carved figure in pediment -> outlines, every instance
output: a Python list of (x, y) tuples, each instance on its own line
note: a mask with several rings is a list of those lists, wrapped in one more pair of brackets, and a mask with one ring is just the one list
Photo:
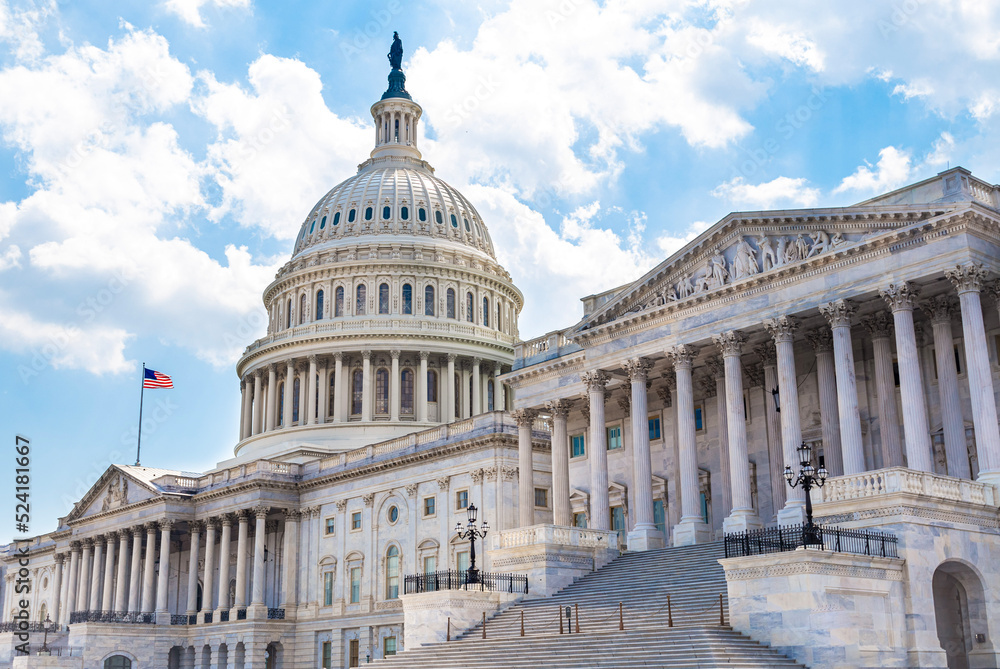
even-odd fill
[(812, 241), (812, 245), (806, 258), (821, 254), (829, 249), (830, 245), (830, 237), (824, 230), (818, 230), (810, 235)]
[(678, 297), (677, 293), (674, 287), (668, 285), (664, 290), (662, 294), (663, 297), (666, 302), (677, 301)]
[(127, 502), (128, 486), (127, 480), (119, 475), (109, 484), (102, 504), (102, 511), (105, 511), (122, 506)]
[(830, 242), (830, 247), (834, 250), (838, 249), (851, 243), (845, 238), (841, 232), (835, 232)]
[(711, 289), (712, 273), (708, 273), (694, 277), (693, 280), (694, 286), (693, 293), (703, 292)]
[(717, 247), (712, 257), (709, 262), (709, 268), (711, 273), (712, 287), (717, 288), (725, 284), (729, 276), (726, 260), (720, 248)]
[(775, 267), (780, 266), (774, 248), (771, 243), (770, 239), (765, 235), (761, 234), (757, 240), (761, 255), (761, 265), (762, 271), (767, 271)]
[(694, 291), (688, 274), (684, 274), (681, 278), (677, 285), (677, 292), (679, 300), (689, 297)]
[(786, 238), (782, 236), (777, 238), (775, 253), (775, 267), (780, 267), (786, 264), (787, 259), (786, 256), (786, 248), (787, 242)]
[(809, 245), (803, 233), (799, 233), (796, 238), (794, 245), (799, 259), (804, 259), (808, 257), (809, 251)]
[(744, 236), (737, 245), (730, 273), (734, 281), (752, 276), (759, 272), (759, 267), (755, 251)]

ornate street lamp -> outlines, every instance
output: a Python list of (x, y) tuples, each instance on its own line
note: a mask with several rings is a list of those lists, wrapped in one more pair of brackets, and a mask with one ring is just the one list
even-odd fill
[(479, 583), (479, 573), (476, 567), (475, 539), (480, 538), (485, 538), (488, 531), (488, 525), (485, 519), (480, 523), (479, 527), (476, 526), (477, 514), (477, 508), (474, 504), (470, 504), (467, 508), (467, 524), (464, 530), (460, 522), (456, 524), (456, 532), (459, 539), (466, 539), (470, 540), (470, 565), (467, 571), (467, 584)]
[(43, 622), (44, 635), (43, 640), (43, 645), (41, 649), (39, 654), (47, 656), (51, 654), (50, 650), (47, 645), (47, 636), (53, 625), (49, 614), (47, 612), (46, 618)]
[(784, 476), (790, 487), (794, 488), (801, 485), (805, 492), (806, 502), (806, 524), (803, 529), (805, 545), (819, 543), (817, 536), (816, 527), (813, 521), (813, 514), (810, 491), (814, 487), (823, 487), (828, 476), (828, 470), (821, 464), (817, 471), (812, 465), (811, 459), (811, 447), (804, 442), (796, 450), (799, 455), (800, 465), (800, 471), (797, 479), (790, 465), (785, 465)]

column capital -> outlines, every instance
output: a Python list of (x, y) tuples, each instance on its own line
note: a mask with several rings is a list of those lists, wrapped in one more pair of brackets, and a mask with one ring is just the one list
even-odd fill
[(233, 518), (232, 514), (228, 513), (224, 513), (219, 516), (220, 523), (223, 527), (232, 526)]
[(868, 332), (872, 339), (887, 338), (892, 337), (894, 325), (893, 320), (885, 311), (878, 311), (862, 319), (862, 323)]
[(205, 526), (205, 522), (201, 520), (194, 520), (189, 522), (189, 532), (192, 534), (200, 534)]
[(494, 367), (494, 376), (498, 376), (502, 374), (502, 363), (498, 361), (496, 361)]
[(790, 316), (784, 315), (764, 320), (763, 324), (765, 328), (771, 336), (775, 343), (792, 342), (794, 333), (798, 329), (799, 325), (797, 320)]
[(626, 360), (622, 365), (628, 376), (630, 382), (640, 381), (645, 382), (648, 376), (648, 372), (653, 366), (653, 362), (645, 358), (639, 357)]
[(300, 519), (302, 514), (299, 509), (287, 508), (282, 511), (285, 522), (298, 522)]
[(556, 400), (547, 402), (546, 406), (547, 410), (551, 413), (554, 418), (556, 417), (567, 418), (571, 406), (571, 402), (567, 400)]
[(713, 335), (713, 341), (720, 350), (724, 357), (739, 356), (742, 352), (742, 348), (747, 340), (747, 336), (742, 332), (738, 330), (731, 330), (719, 334)]
[(819, 311), (827, 320), (832, 328), (841, 327), (850, 327), (852, 317), (858, 308), (849, 300), (839, 299), (823, 304), (819, 305)]
[(66, 559), (66, 555), (63, 553), (56, 553), (54, 556), (55, 563), (58, 565), (62, 565)]
[(952, 283), (960, 294), (968, 292), (979, 292), (983, 286), (988, 273), (984, 266), (980, 263), (967, 263), (963, 265), (957, 265), (953, 268), (945, 270), (945, 275)]
[(722, 359), (716, 355), (706, 358), (706, 365), (713, 377), (718, 378), (724, 378), (725, 374), (725, 365)]
[(954, 301), (950, 295), (945, 294), (941, 294), (920, 302), (917, 306), (929, 317), (932, 324), (943, 323), (951, 323), (952, 318), (956, 311), (956, 306)]
[(401, 350), (397, 349), (394, 349), (390, 350), (390, 355), (393, 360), (398, 360), (401, 354)]
[(502, 466), (500, 470), (501, 475), (504, 480), (512, 481), (517, 480), (519, 471), (519, 467), (515, 466)]
[(362, 501), (365, 507), (371, 508), (373, 505), (375, 493), (373, 492), (362, 495)]
[(916, 285), (908, 282), (890, 284), (886, 289), (878, 291), (893, 312), (900, 311), (913, 311), (915, 300), (919, 293), (919, 289)]
[(807, 340), (817, 354), (824, 352), (833, 352), (833, 336), (831, 330), (826, 328), (822, 328), (805, 333), (805, 336)]
[(610, 379), (606, 372), (602, 370), (593, 370), (593, 371), (581, 373), (580, 378), (587, 387), (589, 391), (603, 391)]
[(337, 361), (343, 361), (344, 354), (340, 351), (338, 351), (333, 354), (333, 358)]
[(417, 496), (418, 488), (418, 484), (414, 483), (405, 485), (405, 489), (406, 493), (409, 498), (414, 498)]
[(219, 518), (211, 517), (204, 520), (204, 524), (206, 531), (208, 530), (217, 529), (219, 525)]
[(135, 532), (129, 528), (122, 528), (115, 531), (120, 541), (121, 540), (127, 540), (130, 535)]
[(235, 512), (236, 519), (240, 524), (244, 523), (249, 521), (250, 512), (246, 509), (240, 509)]
[(422, 361), (427, 361), (430, 355), (430, 351), (422, 350), (418, 352), (419, 358)]
[(241, 377), (241, 381), (244, 386), (248, 389), (251, 387), (253, 379), (252, 374), (248, 372)]
[(272, 363), (268, 363), (265, 367), (269, 374), (272, 373), (277, 373), (277, 364), (273, 362)]
[(266, 517), (270, 511), (270, 507), (265, 505), (258, 505), (252, 508), (253, 513), (258, 520), (266, 518)]
[(772, 340), (754, 346), (754, 351), (760, 359), (764, 366), (776, 366), (776, 351), (774, 341)]
[(83, 548), (88, 549), (92, 548), (94, 545), (94, 538), (87, 537), (81, 540), (81, 545), (82, 543)]
[(262, 379), (263, 375), (263, 370), (259, 368), (254, 370), (251, 373), (253, 377), (255, 382)]
[(169, 533), (172, 529), (175, 521), (171, 519), (165, 519), (160, 521), (159, 522), (159, 528), (161, 532), (164, 531)]
[(447, 361), (453, 363), (456, 359), (458, 357), (457, 354), (452, 353), (448, 353), (446, 356)]
[(481, 483), (485, 475), (485, 471), (482, 468), (474, 470), (470, 474), (471, 478), (474, 483)]
[(690, 369), (693, 364), (693, 360), (697, 357), (699, 350), (697, 347), (686, 344), (679, 344), (666, 352), (668, 357), (676, 369), (685, 368)]
[(147, 534), (154, 534), (158, 529), (158, 525), (157, 521), (147, 521), (143, 526)]
[(336, 500), (335, 504), (338, 512), (343, 513), (346, 509), (348, 502), (346, 499)]
[(373, 352), (371, 349), (365, 349), (361, 352), (363, 360), (370, 360), (372, 356)]
[(1000, 279), (991, 281), (984, 285), (985, 292), (1000, 306)]
[(532, 426), (535, 419), (538, 415), (538, 411), (531, 408), (525, 408), (512, 411), (511, 416), (519, 427), (528, 427)]
[(480, 365), (482, 361), (482, 357), (473, 357), (472, 359), (472, 363), (475, 367), (476, 366)]
[(103, 546), (108, 542), (104, 534), (95, 536), (91, 540), (93, 545), (99, 545)]
[(317, 365), (319, 357), (315, 354), (312, 354), (307, 357), (308, 362), (312, 365)]
[(436, 479), (440, 490), (448, 490), (450, 483), (450, 476), (443, 476)]

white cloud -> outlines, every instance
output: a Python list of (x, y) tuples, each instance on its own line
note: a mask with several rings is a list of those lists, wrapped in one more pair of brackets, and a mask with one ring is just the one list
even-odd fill
[(909, 151), (899, 149), (891, 145), (880, 150), (878, 163), (873, 167), (870, 163), (859, 167), (855, 172), (842, 180), (841, 184), (834, 189), (833, 193), (850, 192), (861, 194), (878, 194), (890, 191), (905, 184), (909, 180), (911, 173), (911, 156)]
[(663, 254), (664, 258), (668, 258), (681, 249), (703, 232), (711, 227), (714, 223), (703, 221), (696, 221), (688, 226), (688, 227), (682, 234), (666, 233), (659, 236), (655, 242)]
[(44, 53), (44, 46), (38, 33), (39, 29), (49, 17), (57, 13), (57, 0), (39, 0), (27, 2), (13, 10), (5, 0), (0, 0), (0, 43), (7, 43), (11, 46), (14, 57), (19, 61), (35, 61)]
[(221, 8), (251, 9), (251, 0), (165, 0), (163, 4), (168, 11), (177, 15), (185, 22), (195, 27), (204, 28), (206, 25), (201, 15), (201, 8), (206, 5), (214, 5)]
[(746, 183), (743, 177), (736, 177), (719, 185), (712, 191), (712, 195), (724, 199), (735, 206), (762, 209), (774, 209), (778, 204), (805, 207), (815, 206), (818, 201), (820, 192), (818, 188), (807, 187), (808, 181), (804, 178), (793, 178), (781, 176), (770, 181), (754, 185)]
[(757, 20), (753, 20), (746, 41), (765, 53), (773, 54), (788, 60), (795, 65), (807, 67), (815, 72), (821, 72), (824, 68), (825, 57), (821, 49), (803, 33), (782, 25), (770, 24)]
[(914, 82), (897, 84), (892, 91), (892, 95), (901, 95), (907, 100), (914, 98), (923, 98), (931, 96), (934, 92), (933, 87), (926, 81), (912, 81)]
[(20, 248), (16, 245), (12, 245), (0, 254), (0, 272), (12, 268), (17, 268), (21, 266), (20, 262), (22, 255)]
[(955, 140), (951, 133), (947, 132), (942, 132), (938, 139), (933, 143), (932, 150), (924, 159), (924, 165), (929, 167), (940, 168), (950, 163), (956, 146)]

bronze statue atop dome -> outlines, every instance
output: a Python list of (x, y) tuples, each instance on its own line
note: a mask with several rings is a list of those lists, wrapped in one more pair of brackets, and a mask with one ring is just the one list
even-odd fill
[(393, 41), (387, 57), (393, 70), (401, 70), (402, 54), (402, 42), (398, 35), (398, 32), (394, 31), (393, 36)]

